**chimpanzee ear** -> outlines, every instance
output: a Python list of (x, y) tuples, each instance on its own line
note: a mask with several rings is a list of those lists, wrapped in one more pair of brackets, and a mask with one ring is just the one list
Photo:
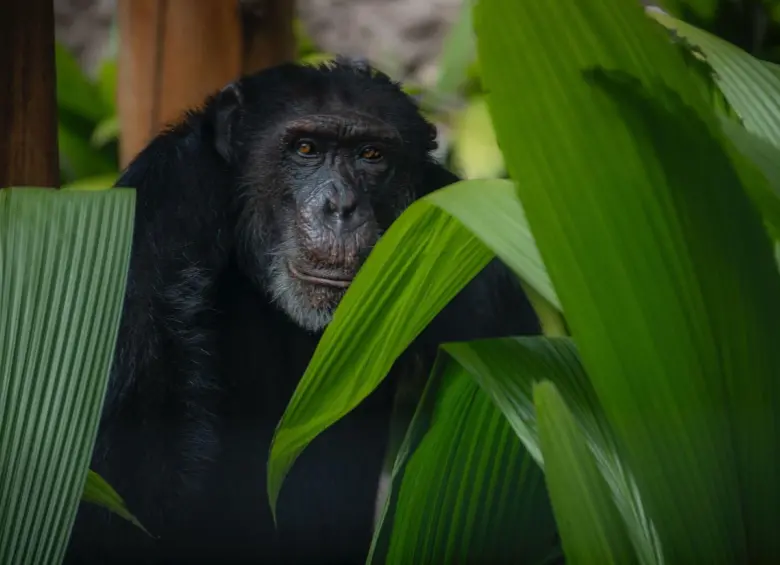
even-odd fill
[(218, 152), (228, 163), (233, 162), (236, 157), (236, 151), (239, 141), (235, 136), (243, 105), (243, 93), (239, 83), (231, 83), (222, 89), (216, 97), (215, 102), (214, 122), (215, 140), (215, 145)]

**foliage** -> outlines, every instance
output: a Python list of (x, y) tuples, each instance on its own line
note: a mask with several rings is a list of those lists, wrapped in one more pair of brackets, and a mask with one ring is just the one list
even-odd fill
[[(775, 562), (780, 552), (773, 530), (780, 511), (776, 422), (780, 353), (772, 342), (780, 332), (780, 275), (773, 251), (780, 233), (780, 92), (778, 66), (745, 52), (773, 57), (777, 48), (777, 1), (762, 2), (770, 22), (732, 44), (705, 31), (720, 31), (732, 0), (665, 0), (661, 4), (678, 18), (654, 9), (646, 13), (632, 0), (484, 0), (467, 3), (446, 45), (438, 84), (405, 86), (443, 129), (446, 162), (468, 180), (443, 189), (412, 205), (381, 238), (339, 307), (279, 425), (270, 456), (268, 486), (272, 505), (295, 458), (318, 434), (359, 404), (381, 381), (396, 358), (433, 317), (495, 254), (524, 281), (547, 335), (445, 345), (393, 465), (392, 488), (375, 535), (370, 563), (507, 561), (559, 564), (562, 550), (568, 562), (653, 564)], [(82, 190), (107, 185), (116, 172), (115, 65), (109, 59), (93, 81), (77, 74), (73, 61), (58, 48), (58, 95), (63, 178)], [(133, 519), (99, 477), (91, 474), (84, 496)], [(330, 59), (300, 33), (300, 59), (310, 62)], [(35, 527), (64, 525), (49, 513), (19, 514)], [(0, 548), (16, 556), (41, 528)], [(20, 528), (1, 511), (0, 534)], [(46, 483), (34, 501), (60, 494)]]
[(97, 80), (89, 79), (70, 52), (60, 44), (56, 44), (57, 99), (59, 120), (58, 129), (61, 181), (66, 186), (111, 186), (118, 175), (118, 121), (116, 116), (115, 99), (116, 65), (115, 58), (106, 58), (97, 72)]
[[(548, 501), (541, 470), (514, 434), (508, 422), (462, 366), (443, 361), (437, 367), (428, 385), (393, 472), (395, 497), (387, 505), (371, 557), (387, 555), (390, 562), (446, 563), (451, 562), (502, 562), (514, 555), (522, 555), (530, 563), (553, 563), (559, 556), (555, 526)], [(421, 492), (431, 492), (437, 495), (419, 498)], [(405, 476), (413, 477), (413, 481), (403, 480)], [(450, 535), (456, 529), (461, 535)], [(383, 527), (394, 523), (396, 528)]]
[[(118, 143), (120, 128), (116, 105), (117, 63), (115, 49), (111, 49), (98, 67), (94, 78), (87, 74), (68, 50), (58, 43), (56, 47), (57, 97), (60, 120), (59, 127), (59, 143), (62, 183), (67, 188), (94, 189), (112, 185), (118, 176)], [(440, 81), (430, 88), (408, 82), (403, 86), (407, 92), (419, 99), (425, 113), (453, 131), (451, 144), (445, 137), (443, 151), (453, 169), (470, 178), (496, 178), (504, 175), (503, 159), (497, 148), (479, 83), (479, 76), (474, 64), (474, 44), (471, 34), (470, 10), (464, 9), (460, 21), (448, 39), (449, 49), (445, 50)], [(319, 50), (305, 31), (300, 21), (295, 20), (299, 62), (313, 64), (331, 60), (334, 55)], [(463, 94), (475, 97), (464, 104)]]
[(132, 190), (114, 190), (95, 193), (26, 188), (0, 190), (0, 360), (0, 476), (0, 563), (57, 563), (62, 559), (85, 482), (87, 497), (129, 517), (120, 499), (95, 474), (86, 475), (115, 344), (125, 286), (133, 226), (135, 195)]
[[(775, 69), (724, 42), (662, 14), (647, 15), (631, 1), (552, 1), (482, 0), (473, 11), (485, 114), (510, 177), (519, 182), (472, 180), (444, 188), (409, 209), (384, 235), (343, 300), (278, 428), (269, 461), (269, 492), (273, 501), (286, 471), (305, 445), (375, 388), (403, 347), (469, 278), (478, 262), (451, 261), (452, 242), (463, 241), (463, 258), (489, 250), (499, 255), (542, 300), (535, 303), (540, 312), (562, 311), (572, 338), (524, 338), (446, 345), (395, 462), (391, 493), (375, 537), (371, 562), (460, 562), (476, 555), (532, 563), (544, 562), (548, 554), (519, 546), (527, 515), (550, 513), (546, 496), (484, 498), (495, 489), (523, 489), (525, 472), (516, 471), (508, 484), (502, 471), (517, 463), (497, 456), (519, 446), (542, 468), (567, 561), (657, 564), (773, 562), (780, 558), (780, 545), (773, 531), (780, 509), (776, 418), (780, 353), (772, 342), (780, 332), (780, 278), (772, 249), (777, 223), (776, 163), (780, 162), (772, 109), (780, 98)], [(507, 435), (489, 419), (482, 396), (491, 400), (515, 434)]]

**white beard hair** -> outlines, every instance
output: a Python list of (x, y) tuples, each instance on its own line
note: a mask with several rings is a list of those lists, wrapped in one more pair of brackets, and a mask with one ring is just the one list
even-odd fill
[(270, 262), (267, 274), (269, 283), (268, 287), (272, 300), (297, 324), (304, 329), (313, 332), (321, 331), (332, 321), (333, 313), (332, 308), (316, 308), (307, 304), (305, 284), (292, 277), (287, 267), (287, 263), (283, 254), (274, 254)]

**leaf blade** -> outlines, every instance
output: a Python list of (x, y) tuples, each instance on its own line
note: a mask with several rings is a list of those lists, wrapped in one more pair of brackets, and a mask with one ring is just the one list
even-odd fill
[(524, 449), (502, 415), (465, 370), (441, 354), (420, 405), (425, 407), (418, 410), (394, 469), (394, 487), (386, 518), (376, 533), (370, 562), (407, 563), (515, 562), (520, 556), (527, 563), (545, 563), (557, 551), (556, 529), (540, 469)]
[(513, 337), (445, 344), (441, 347), (470, 374), (505, 416), (517, 435), (540, 466), (545, 466), (540, 446), (537, 418), (533, 398), (533, 387), (537, 382), (548, 381), (553, 383), (568, 406), (586, 438), (621, 515), (639, 561), (645, 565), (661, 565), (664, 561), (656, 529), (646, 512), (633, 475), (625, 463), (625, 458), (584, 369), (573, 341), (569, 338)]
[(82, 491), (100, 412), (118, 327), (132, 237), (135, 191), (65, 192), (42, 189), (7, 189), (0, 191), (0, 355), (4, 362), (0, 367), (0, 467), (6, 471), (0, 477), (0, 561), (17, 563), (56, 562), (62, 559)]
[[(273, 512), (284, 476), (305, 446), (321, 432), (348, 412), (368, 395), (384, 378), (397, 358), (435, 315), (462, 287), (492, 259), (493, 254), (457, 222), (422, 199), (411, 205), (381, 238), (346, 293), (318, 344), (316, 351), (290, 402), (274, 435), (268, 469), (267, 491)], [(442, 272), (449, 274), (447, 278), (437, 277)], [(398, 249), (408, 250), (406, 254), (397, 253)]]
[(545, 460), (545, 476), (550, 492), (557, 523), (560, 525), (567, 563), (578, 564), (602, 563), (625, 564), (636, 563), (636, 557), (625, 536), (624, 526), (611, 499), (611, 495), (575, 422), (554, 384), (548, 380), (534, 385), (533, 395), (538, 419), (540, 441)]
[[(773, 455), (778, 432), (771, 408), (778, 398), (779, 359), (767, 336), (780, 334), (780, 285), (768, 242), (727, 152), (708, 101), (690, 75), (683, 57), (633, 2), (536, 2), (496, 0), (479, 4), (475, 17), (482, 69), (497, 134), (512, 178), (522, 178), (518, 190), (532, 229), (598, 397), (627, 450), (670, 563), (732, 563), (751, 555), (777, 555), (780, 550), (767, 524), (777, 522), (780, 493), (769, 477), (778, 474), (778, 462)], [(516, 84), (522, 81), (536, 85), (517, 105)], [(534, 137), (515, 135), (519, 131), (534, 131)], [(751, 374), (749, 390), (740, 383)]]
[(128, 510), (125, 503), (118, 493), (99, 475), (93, 471), (89, 469), (85, 482), (82, 497), (82, 502), (88, 503), (100, 506), (107, 509), (128, 521), (143, 531), (148, 535), (151, 535), (135, 516)]
[[(273, 506), (286, 473), (307, 443), (364, 399), (384, 378), (392, 364), (412, 340), (456, 293), (494, 257), (493, 247), (501, 259), (546, 298), (557, 304), (557, 298), (542, 265), (512, 183), (504, 180), (460, 181), (434, 192), (410, 206), (379, 241), (340, 304), (290, 402), (276, 432), (269, 462), (268, 493)], [(500, 223), (482, 221), (483, 214), (510, 224), (512, 231), (505, 231)]]

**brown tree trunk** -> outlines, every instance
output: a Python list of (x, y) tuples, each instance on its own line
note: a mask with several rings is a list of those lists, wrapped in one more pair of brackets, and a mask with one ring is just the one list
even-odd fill
[(242, 68), (244, 74), (250, 74), (275, 65), (295, 60), (297, 56), (297, 44), (293, 24), (295, 12), (295, 0), (245, 0), (242, 4), (242, 17), (244, 37), (243, 63)]
[(209, 95), (240, 75), (242, 60), (242, 35), (239, 9), (236, 0), (118, 0), (118, 18), (120, 34), (118, 96), (118, 110), (121, 127), (120, 160), (123, 167), (167, 124), (179, 118), (184, 111), (199, 104)]
[(57, 138), (56, 73), (55, 64), (53, 10), (52, 0), (0, 0), (0, 86), (0, 187), (21, 186), (59, 187), (59, 164)]
[(120, 162), (123, 167), (167, 124), (179, 118), (184, 111), (201, 103), (205, 98), (242, 74), (254, 72), (296, 58), (296, 44), (293, 27), (294, 0), (250, 0), (239, 3), (235, 0), (118, 0), (118, 16), (120, 35), (118, 110), (121, 127)]

